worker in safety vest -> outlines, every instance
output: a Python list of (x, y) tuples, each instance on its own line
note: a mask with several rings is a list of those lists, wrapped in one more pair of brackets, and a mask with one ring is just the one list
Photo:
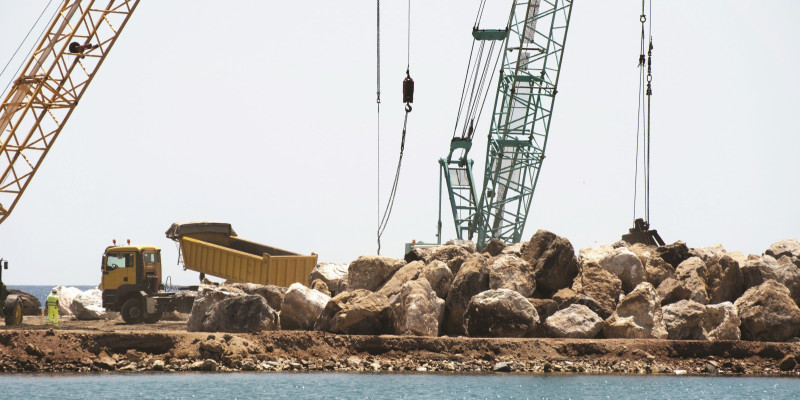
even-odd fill
[(59, 300), (56, 289), (53, 289), (46, 299), (47, 319), (47, 325), (52, 321), (54, 326), (58, 328), (59, 311), (59, 307), (58, 302)]

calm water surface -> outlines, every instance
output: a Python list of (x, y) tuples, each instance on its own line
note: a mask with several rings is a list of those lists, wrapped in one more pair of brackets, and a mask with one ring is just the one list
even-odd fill
[(82, 399), (86, 398), (141, 399), (570, 399), (800, 399), (800, 379), (790, 378), (697, 377), (653, 376), (562, 376), (492, 375), (314, 373), (218, 373), (138, 374), (58, 375), (0, 375), (4, 399)]

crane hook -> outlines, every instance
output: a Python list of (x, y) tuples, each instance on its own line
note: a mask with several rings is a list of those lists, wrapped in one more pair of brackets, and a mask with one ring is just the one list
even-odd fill
[(414, 87), (414, 82), (410, 75), (409, 69), (407, 67), (406, 73), (407, 75), (403, 82), (403, 102), (406, 103), (406, 112), (410, 112), (412, 109), (410, 103), (413, 103)]

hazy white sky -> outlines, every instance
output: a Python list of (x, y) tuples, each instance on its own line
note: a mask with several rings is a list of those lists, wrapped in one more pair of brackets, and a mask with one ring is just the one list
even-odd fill
[[(318, 252), (321, 261), (346, 262), (376, 251), (377, 203), (375, 84), (375, 1), (244, 2), (176, 1), (142, 2), (11, 217), (0, 226), (0, 255), (11, 262), (3, 277), (6, 284), (98, 284), (101, 255), (113, 238), (162, 247), (165, 273), (178, 283), (195, 283), (197, 274), (179, 270), (175, 245), (163, 235), (171, 222), (202, 219), (231, 222), (241, 237), (298, 252)], [(798, 94), (800, 1), (774, 0), (767, 5), (744, 0), (656, 1), (653, 7), (654, 72), (651, 222), (666, 241), (684, 240), (692, 248), (720, 243), (727, 249), (759, 254), (776, 240), (800, 236)], [(615, 242), (631, 226), (640, 5), (637, 1), (575, 1), (548, 147), (524, 238), (544, 228), (570, 239), (576, 249)], [(383, 255), (401, 257), (406, 241), (435, 239), (438, 204), (438, 159), (447, 154), (471, 41), (470, 34), (478, 0), (412, 1), (411, 71), (416, 83), (414, 110), (410, 116), (403, 168), (393, 215), (383, 239)], [(406, 64), (406, 1), (383, 1), (382, 5), (382, 42), (381, 199), (387, 198), (399, 148), (402, 119), (401, 86)], [(4, 65), (47, 2), (0, 0), (0, 60)], [(482, 127), (472, 148), (477, 171), (483, 171), (486, 131)], [(510, 0), (488, 0), (486, 13), (506, 16)], [(445, 239), (455, 236), (446, 203), (443, 221)], [(0, 78), (1, 89), (14, 77), (7, 73)]]

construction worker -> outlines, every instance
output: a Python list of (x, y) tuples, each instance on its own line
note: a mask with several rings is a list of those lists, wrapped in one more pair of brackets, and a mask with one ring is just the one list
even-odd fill
[(59, 299), (57, 294), (57, 290), (54, 288), (51, 292), (46, 299), (47, 319), (47, 324), (50, 324), (51, 320), (52, 320), (54, 326), (58, 328), (59, 312)]

